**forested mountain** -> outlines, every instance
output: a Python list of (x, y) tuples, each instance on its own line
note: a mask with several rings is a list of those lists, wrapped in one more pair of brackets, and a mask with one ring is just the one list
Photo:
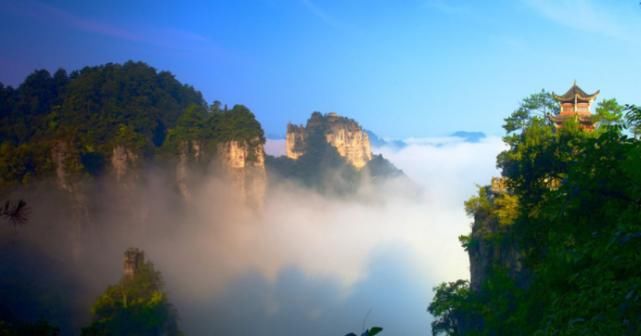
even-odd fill
[(641, 143), (638, 132), (641, 110), (633, 106), (621, 107), (614, 99), (601, 101), (593, 118), (597, 128), (585, 128), (574, 118), (555, 128), (554, 118), (559, 112), (559, 106), (550, 93), (542, 92), (525, 99), (519, 109), (506, 119), (504, 140), (510, 147), (499, 155), (497, 163), (503, 175), (493, 180), (491, 185), (480, 187), (478, 194), (465, 203), (466, 210), (474, 219), (472, 234), (460, 238), (470, 257), (471, 282), (461, 280), (440, 285), (428, 310), (436, 317), (432, 325), (434, 334), (465, 335), (637, 335), (641, 333), (641, 253)]
[(278, 157), (268, 157), (266, 162), (268, 170), (272, 175), (281, 178), (297, 181), (304, 185), (328, 192), (348, 193), (358, 188), (362, 183), (403, 176), (403, 173), (381, 155), (373, 155), (371, 151), (371, 144), (368, 132), (362, 129), (360, 125), (354, 120), (331, 113), (323, 114), (319, 112), (314, 112), (307, 121), (306, 126), (288, 125), (286, 141), (286, 156)]
[[(0, 190), (7, 202), (1, 216), (30, 227), (24, 231), (17, 223), (14, 232), (9, 225), (0, 226), (0, 274), (0, 334), (17, 335), (26, 333), (55, 334), (75, 334), (83, 328), (86, 335), (120, 334), (124, 330), (139, 330), (141, 334), (178, 334), (176, 315), (163, 291), (159, 273), (148, 264), (138, 279), (123, 279), (100, 296), (90, 311), (91, 302), (104, 290), (104, 278), (96, 278), (97, 265), (114, 265), (113, 260), (104, 259), (131, 244), (168, 238), (179, 229), (188, 230), (184, 222), (193, 221), (192, 212), (217, 209), (204, 225), (220, 222), (219, 214), (257, 216), (263, 207), (270, 176), (278, 183), (283, 179), (309, 187), (326, 186), (329, 192), (354, 193), (361, 184), (399, 175), (400, 171), (380, 156), (373, 156), (365, 140), (362, 154), (369, 162), (367, 169), (354, 168), (341, 147), (326, 141), (324, 132), (317, 142), (313, 136), (305, 147), (308, 152), (298, 161), (265, 156), (265, 136), (261, 125), (247, 106), (237, 105), (230, 108), (217, 101), (207, 104), (198, 90), (177, 81), (171, 73), (157, 70), (139, 61), (84, 68), (70, 73), (60, 69), (52, 75), (46, 70), (35, 71), (17, 88), (0, 85)], [(345, 175), (351, 183), (343, 184), (346, 180), (327, 180), (327, 176)], [(16, 237), (22, 231), (29, 232), (23, 237)], [(14, 215), (17, 204), (21, 212)], [(377, 179), (364, 179), (365, 174)], [(108, 277), (113, 278), (113, 266)]]
[[(216, 161), (240, 183), (239, 189), (254, 191), (260, 196), (260, 178), (258, 187), (243, 182), (251, 178), (264, 176), (262, 145), (264, 141), (263, 130), (251, 111), (241, 104), (229, 108), (216, 101), (210, 107), (195, 89), (178, 81), (168, 72), (159, 72), (140, 61), (83, 68), (68, 75), (63, 69), (52, 74), (44, 70), (34, 71), (17, 89), (0, 85), (0, 188), (8, 207), (2, 214), (12, 212), (10, 199), (24, 198), (31, 213), (24, 224), (38, 227), (33, 236), (16, 239), (9, 230), (2, 236), (0, 265), (0, 333), (19, 334), (35, 328), (49, 331), (49, 324), (37, 325), (30, 324), (44, 318), (66, 334), (79, 331), (77, 324), (88, 311), (76, 311), (92, 301), (95, 290), (89, 286), (80, 264), (97, 262), (93, 248), (110, 249), (126, 241), (126, 237), (114, 238), (116, 230), (132, 230), (146, 223), (136, 218), (150, 207), (144, 196), (148, 187), (147, 171), (152, 167), (174, 192), (163, 195), (172, 204), (181, 198), (186, 201), (199, 182), (190, 180)], [(242, 154), (239, 167), (230, 165), (232, 152), (237, 155)], [(108, 219), (106, 214), (116, 215), (119, 219)], [(172, 210), (179, 213), (181, 206), (174, 206)]]
[[(78, 176), (97, 176), (116, 169), (114, 163), (124, 161), (131, 166), (132, 157), (138, 166), (159, 159), (161, 163), (178, 159), (182, 152), (194, 152), (194, 147), (210, 158), (222, 149), (219, 145), (234, 141), (246, 144), (248, 160), (263, 155), (264, 134), (261, 126), (249, 109), (241, 105), (229, 108), (217, 101), (208, 106), (201, 93), (190, 86), (182, 84), (169, 72), (157, 70), (141, 62), (128, 62), (124, 64), (109, 64), (81, 69), (70, 74), (61, 69), (52, 74), (45, 70), (34, 71), (18, 88), (0, 86), (0, 188), (15, 187), (39, 178), (54, 176), (64, 165), (64, 174)], [(268, 158), (269, 165), (274, 170), (272, 175), (295, 179), (307, 185), (318, 184), (328, 169), (340, 169), (349, 180), (356, 182), (360, 167), (350, 166), (338, 152), (339, 148), (322, 141), (316, 143), (311, 135), (307, 154), (298, 164), (282, 158)], [(373, 175), (383, 177), (395, 176), (401, 173), (382, 157), (375, 157), (366, 170)], [(362, 155), (370, 155), (369, 141), (365, 139), (366, 146)], [(318, 128), (322, 138), (327, 130)], [(189, 153), (192, 162), (195, 158), (196, 153)]]
[(153, 157), (164, 149), (171, 149), (178, 142), (195, 138), (219, 143), (234, 139), (264, 142), (262, 128), (248, 109), (239, 105), (229, 109), (216, 102), (210, 107), (206, 104), (200, 92), (189, 86), (179, 83), (170, 72), (159, 72), (144, 63), (128, 62), (124, 64), (110, 64), (84, 68), (69, 75), (63, 70), (59, 70), (52, 75), (45, 70), (34, 71), (17, 89), (0, 85), (0, 160), (0, 183), (5, 186), (27, 182), (34, 177), (43, 177), (53, 172), (55, 164), (51, 152), (61, 141), (68, 145), (66, 151), (79, 159), (74, 170), (78, 173), (98, 174), (103, 171), (114, 149), (119, 146), (123, 146), (139, 155)]

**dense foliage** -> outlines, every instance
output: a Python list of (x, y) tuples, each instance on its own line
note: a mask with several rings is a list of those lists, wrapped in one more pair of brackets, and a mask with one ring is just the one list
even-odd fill
[(66, 71), (60, 69), (52, 75), (46, 70), (34, 71), (18, 88), (6, 87), (0, 83), (0, 188), (29, 183), (35, 178), (52, 174), (55, 168), (51, 151), (57, 146), (65, 145), (67, 171), (74, 174), (98, 174), (103, 172), (114, 147), (123, 146), (143, 157), (150, 157), (167, 150), (176, 149), (179, 142), (200, 137), (202, 141), (247, 141), (254, 145), (264, 143), (263, 131), (250, 110), (240, 104), (229, 109), (216, 102), (209, 108), (200, 93), (190, 86), (182, 84), (169, 72), (157, 70), (141, 62), (128, 62), (123, 64), (109, 64), (81, 69), (68, 75)]
[(349, 164), (345, 158), (341, 157), (336, 148), (327, 142), (326, 135), (336, 123), (344, 123), (345, 127), (360, 127), (354, 120), (343, 117), (337, 117), (338, 121), (329, 122), (329, 115), (323, 115), (319, 112), (314, 112), (308, 121), (305, 130), (305, 141), (296, 143), (296, 150), (303, 153), (296, 161), (283, 156), (279, 157), (267, 157), (266, 164), (271, 175), (299, 182), (304, 185), (325, 192), (339, 194), (346, 194), (353, 193), (364, 180), (369, 179), (375, 180), (403, 176), (403, 173), (381, 155), (373, 155), (372, 159), (360, 170)]
[[(383, 328), (379, 327), (372, 327), (368, 329), (361, 333), (361, 336), (373, 336), (378, 334), (382, 332)], [(357, 334), (352, 332), (352, 333), (347, 334), (344, 336), (357, 336)]]
[(433, 334), (475, 335), (641, 335), (641, 245), (641, 141), (626, 134), (625, 125), (636, 135), (639, 123), (637, 108), (629, 105), (624, 121), (624, 108), (614, 100), (603, 100), (597, 108), (597, 130), (585, 131), (571, 121), (556, 129), (548, 116), (559, 111), (549, 93), (541, 92), (525, 99), (521, 107), (506, 120), (504, 140), (510, 147), (498, 156), (498, 165), (502, 170), (505, 191), (490, 186), (480, 188), (479, 194), (466, 203), (467, 210), (475, 219), (472, 234), (461, 239), (472, 256), (483, 249), (492, 250), (492, 254), (477, 254), (488, 263), (476, 288), (463, 281), (440, 285), (428, 310), (434, 315)]
[(91, 336), (124, 335), (140, 336), (145, 335), (180, 335), (177, 324), (177, 315), (172, 305), (168, 302), (166, 294), (163, 289), (160, 273), (155, 270), (151, 262), (147, 261), (140, 266), (132, 277), (125, 277), (117, 284), (108, 288), (97, 300), (92, 309), (94, 317), (91, 325), (82, 331), (82, 335)]

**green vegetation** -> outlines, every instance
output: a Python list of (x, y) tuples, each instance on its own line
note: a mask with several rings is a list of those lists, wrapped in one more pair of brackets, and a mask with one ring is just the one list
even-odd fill
[(280, 157), (276, 158), (268, 157), (266, 163), (269, 172), (285, 178), (299, 182), (306, 186), (315, 188), (324, 192), (329, 192), (344, 193), (355, 190), (359, 172), (342, 158), (334, 147), (327, 143), (325, 136), (326, 128), (319, 126), (308, 129), (303, 150), (304, 154), (296, 160), (292, 160), (285, 157)]
[(90, 336), (123, 335), (180, 335), (177, 324), (177, 315), (175, 310), (169, 302), (164, 291), (160, 273), (156, 270), (151, 262), (147, 261), (140, 264), (133, 276), (124, 276), (118, 284), (109, 287), (97, 300), (92, 308), (93, 318), (92, 324), (82, 330), (82, 335)]
[(548, 118), (549, 114), (558, 112), (558, 107), (546, 91), (527, 97), (520, 108), (507, 118), (505, 141), (510, 147), (497, 157), (506, 188), (480, 187), (479, 194), (466, 202), (466, 211), (475, 218), (471, 236), (460, 237), (471, 258), (472, 284), (461, 280), (436, 287), (434, 300), (427, 309), (434, 315), (433, 334), (469, 335), (637, 335), (641, 333), (641, 257), (638, 252), (641, 247), (641, 141), (627, 135), (624, 126), (637, 136), (640, 116), (638, 107), (628, 105), (625, 109), (614, 100), (604, 100), (597, 107), (597, 130), (585, 131), (571, 121), (557, 130)]
[(205, 103), (200, 92), (177, 81), (171, 73), (155, 69), (141, 62), (129, 62), (122, 64), (109, 64), (93, 67), (86, 67), (69, 75), (63, 70), (59, 70), (52, 75), (46, 70), (39, 70), (28, 76), (18, 88), (6, 87), (0, 83), (0, 189), (31, 183), (36, 178), (52, 175), (56, 167), (52, 154), (53, 148), (62, 144), (67, 158), (65, 169), (74, 175), (97, 175), (103, 172), (114, 147), (123, 146), (140, 156), (149, 158), (165, 151), (176, 151), (182, 141), (197, 140), (210, 143), (234, 140), (256, 145), (264, 143), (263, 131), (250, 110), (242, 105), (221, 109), (218, 101), (210, 107)]
[[(364, 331), (361, 335), (362, 336), (373, 336), (379, 334), (381, 331), (382, 333), (383, 328), (379, 327), (371, 327), (371, 328)], [(345, 336), (357, 336), (357, 334), (353, 333), (346, 334)]]
[[(350, 194), (357, 190), (360, 183), (367, 178), (375, 180), (403, 176), (403, 173), (381, 155), (374, 155), (365, 167), (360, 170), (349, 164), (345, 158), (341, 157), (336, 148), (329, 144), (326, 139), (326, 134), (331, 131), (331, 127), (360, 128), (354, 120), (344, 117), (332, 117), (328, 115), (323, 115), (319, 112), (313, 112), (304, 129), (305, 137), (303, 142), (297, 142), (295, 150), (304, 153), (296, 161), (285, 157), (276, 157), (267, 156), (266, 165), (270, 174), (298, 182), (307, 187), (313, 188), (325, 193), (340, 194)], [(330, 118), (334, 118), (335, 121), (330, 122)]]

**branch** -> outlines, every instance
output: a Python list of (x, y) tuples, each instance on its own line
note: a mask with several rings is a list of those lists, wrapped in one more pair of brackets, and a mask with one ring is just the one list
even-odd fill
[(4, 205), (0, 210), (0, 216), (9, 221), (15, 226), (24, 224), (27, 222), (30, 209), (24, 200), (19, 200), (18, 202), (6, 201)]

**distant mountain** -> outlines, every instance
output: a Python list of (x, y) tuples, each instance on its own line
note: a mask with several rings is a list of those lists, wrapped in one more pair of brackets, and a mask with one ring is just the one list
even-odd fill
[(408, 144), (401, 140), (386, 140), (380, 137), (372, 131), (364, 129), (365, 133), (366, 132), (369, 138), (371, 146), (374, 147), (384, 147), (384, 146), (397, 148), (398, 149), (406, 147), (407, 145)]
[(477, 143), (479, 142), (487, 136), (482, 132), (457, 131), (457, 132), (452, 133), (450, 136), (454, 137), (463, 138), (465, 142), (473, 143)]
[(296, 181), (319, 190), (332, 193), (349, 193), (357, 190), (360, 184), (371, 179), (375, 180), (383, 180), (387, 178), (404, 176), (402, 172), (391, 163), (380, 155), (373, 155), (371, 150), (372, 142), (378, 143), (382, 140), (372, 133), (362, 129), (356, 121), (333, 113), (322, 114), (318, 112), (313, 112), (306, 125), (288, 125), (285, 146), (285, 156), (276, 157), (266, 156), (266, 164), (270, 175)]
[(418, 138), (406, 141), (402, 140), (387, 140), (381, 137), (369, 130), (364, 130), (368, 135), (372, 147), (390, 147), (396, 149), (400, 149), (405, 148), (408, 144), (419, 143), (426, 143), (434, 145), (438, 147), (442, 146), (451, 141), (452, 140), (447, 138), (459, 138), (468, 143), (478, 143), (487, 136), (482, 132), (457, 131), (444, 138), (443, 137), (427, 138)]
[(368, 136), (371, 146), (376, 147), (381, 147), (387, 145), (387, 141), (386, 141), (370, 130), (364, 129), (364, 130)]

